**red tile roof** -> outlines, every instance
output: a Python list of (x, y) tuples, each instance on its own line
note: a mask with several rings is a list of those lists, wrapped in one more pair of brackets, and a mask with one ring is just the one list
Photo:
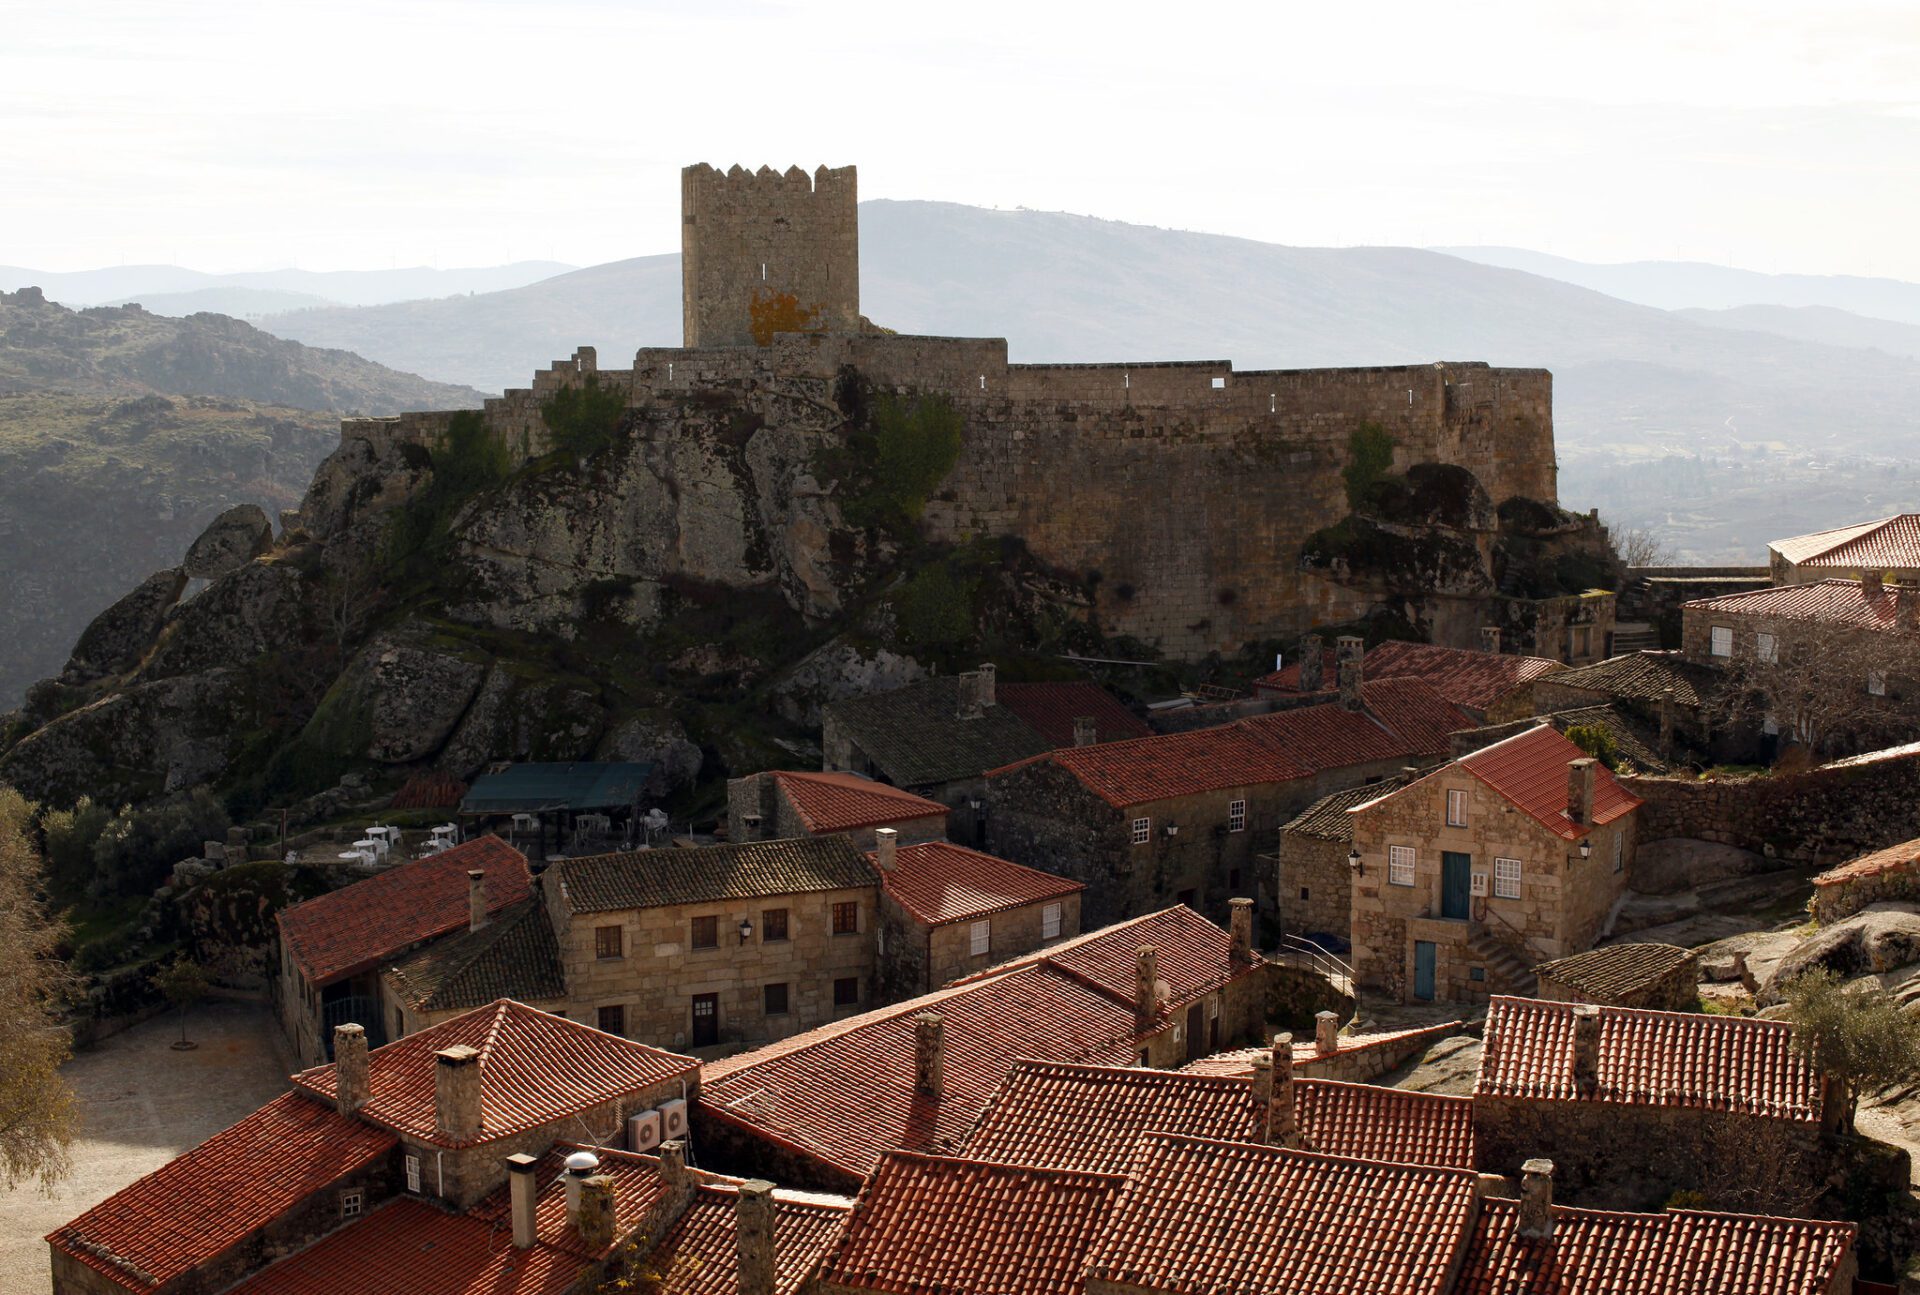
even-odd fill
[(1812, 882), (1817, 887), (1830, 886), (1897, 871), (1920, 870), (1920, 837), (1863, 855), (1817, 875)]
[(142, 1290), (171, 1280), (212, 1259), (292, 1209), (302, 1198), (362, 1169), (392, 1151), (396, 1138), (298, 1093), (287, 1093), (85, 1212), (45, 1238), (53, 1246), (130, 1289)]
[(1362, 695), (1369, 712), (1401, 738), (1410, 753), (1418, 755), (1436, 755), (1450, 751), (1450, 734), (1477, 723), (1473, 716), (1460, 709), (1458, 704), (1443, 696), (1436, 685), (1422, 678), (1402, 677), (1379, 680), (1363, 684)]
[[(648, 1260), (648, 1269), (661, 1274), (660, 1282), (647, 1287), (661, 1295), (739, 1295), (737, 1187), (711, 1183), (698, 1186), (687, 1209), (667, 1232)], [(774, 1295), (799, 1295), (819, 1260), (839, 1238), (853, 1204), (849, 1199), (778, 1190), (773, 1195), (773, 1227), (775, 1252)]]
[(1295, 1079), (1296, 1118), (1304, 1148), (1332, 1155), (1416, 1165), (1473, 1168), (1474, 1138), (1471, 1098), (1319, 1079)]
[(1054, 747), (1071, 747), (1075, 741), (1074, 721), (1082, 716), (1095, 718), (1097, 740), (1103, 742), (1150, 736), (1153, 730), (1101, 686), (1087, 682), (1000, 683), (996, 689), (996, 699)]
[(1188, 1075), (1172, 1071), (1024, 1060), (1016, 1063), (968, 1136), (963, 1154), (975, 1160), (1101, 1173), (1123, 1173), (1136, 1154), (1139, 1138), (1147, 1132), (1164, 1131), (1232, 1141), (1257, 1140), (1262, 1132), (1248, 1080)]
[(996, 1164), (895, 1152), (882, 1159), (861, 1194), (840, 1241), (823, 1264), (821, 1280), (840, 1286), (906, 1295), (1078, 1295), (1083, 1289), (1082, 1266), (1122, 1183), (1117, 1176)]
[(484, 870), (489, 911), (496, 913), (527, 897), (531, 879), (525, 856), (496, 836), (486, 836), (422, 860), (410, 861), (336, 891), (282, 910), (277, 916), (281, 936), (299, 969), (313, 984), (324, 984), (365, 971), (420, 943), (469, 924), (469, 870)]
[[(1362, 665), (1363, 679), (1368, 682), (1414, 676), (1427, 682), (1448, 702), (1482, 711), (1515, 689), (1543, 675), (1566, 668), (1559, 662), (1548, 658), (1488, 652), (1401, 641), (1387, 641), (1365, 652)], [(1298, 693), (1299, 662), (1256, 680), (1256, 691)], [(1329, 686), (1335, 679), (1335, 656), (1330, 650), (1324, 655), (1323, 678)]]
[(1601, 1006), (1597, 1087), (1589, 1094), (1578, 1090), (1573, 1075), (1574, 1004), (1495, 996), (1489, 1008), (1475, 1096), (1570, 1100), (1730, 1111), (1797, 1121), (1819, 1121), (1823, 1107), (1821, 1080), (1809, 1061), (1793, 1047), (1793, 1029), (1785, 1022)]
[(1858, 1232), (1855, 1224), (1675, 1210), (1653, 1215), (1555, 1207), (1551, 1240), (1517, 1236), (1518, 1204), (1507, 1199), (1485, 1199), (1456, 1287), (1456, 1295), (1828, 1295)]
[[(1549, 724), (1543, 724), (1483, 748), (1457, 761), (1456, 766), (1471, 773), (1499, 795), (1566, 840), (1575, 840), (1590, 833), (1590, 826), (1575, 824), (1567, 815), (1568, 765), (1587, 754)], [(1643, 802), (1625, 789), (1607, 768), (1597, 764), (1592, 825), (1605, 825), (1638, 808)]]
[(1881, 570), (1920, 567), (1920, 514), (1903, 514), (1772, 542), (1768, 547), (1792, 564)]
[(974, 919), (1024, 905), (1061, 899), (1085, 890), (1084, 884), (943, 841), (898, 848), (894, 868), (881, 874), (883, 891), (923, 924), (935, 925)]
[(1892, 585), (1883, 585), (1871, 596), (1865, 592), (1860, 581), (1844, 579), (1824, 579), (1815, 582), (1771, 587), (1683, 603), (1684, 610), (1815, 622), (1826, 625), (1915, 633), (1911, 617), (1903, 628), (1900, 613), (1900, 594)]
[(1087, 1278), (1180, 1295), (1216, 1295), (1220, 1292), (1285, 1292), (1289, 1295), (1439, 1295), (1465, 1241), (1475, 1199), (1476, 1177), (1471, 1171), (1398, 1165), (1246, 1144), (1155, 1134), (1145, 1138), (1103, 1231), (1088, 1256)]
[(950, 807), (924, 797), (853, 773), (777, 771), (770, 775), (809, 831), (816, 833), (841, 832), (923, 818), (948, 816)]
[[(511, 1136), (667, 1080), (697, 1078), (700, 1062), (625, 1039), (504, 999), (374, 1050), (369, 1057), (370, 1097), (358, 1114), (395, 1131), (435, 1145), (457, 1147)], [(460, 1044), (476, 1048), (480, 1054), (483, 1134), (476, 1139), (448, 1138), (435, 1131), (435, 1052)], [(293, 1076), (293, 1083), (331, 1103), (335, 1092), (335, 1067), (325, 1064)]]

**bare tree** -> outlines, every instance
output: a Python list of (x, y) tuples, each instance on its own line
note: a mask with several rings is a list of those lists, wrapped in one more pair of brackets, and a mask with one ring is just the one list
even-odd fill
[(337, 653), (344, 658), (347, 648), (361, 636), (370, 621), (381, 589), (367, 562), (353, 557), (346, 565), (332, 568), (326, 573), (321, 589), (321, 602), (325, 612), (328, 631)]
[(1608, 528), (1614, 550), (1621, 563), (1630, 568), (1663, 566), (1672, 564), (1674, 555), (1670, 545), (1653, 530), (1645, 527), (1632, 527), (1623, 529)]
[(1916, 690), (1916, 666), (1920, 664), (1920, 640), (1904, 632), (1802, 620), (1780, 620), (1754, 634), (1724, 666), (1723, 686), (1706, 707), (1708, 719), (1720, 728), (1758, 727), (1770, 721), (1781, 736), (1824, 757), (1920, 737), (1920, 690)]
[(11, 1187), (32, 1177), (49, 1186), (65, 1173), (75, 1117), (73, 1095), (58, 1070), (70, 1053), (70, 1037), (60, 1017), (70, 983), (64, 966), (53, 957), (66, 928), (49, 914), (39, 896), (41, 861), (31, 838), (33, 806), (13, 790), (0, 788), (0, 1187)]

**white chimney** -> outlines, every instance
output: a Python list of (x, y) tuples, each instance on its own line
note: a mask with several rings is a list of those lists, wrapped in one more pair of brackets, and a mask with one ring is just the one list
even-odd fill
[(470, 930), (479, 930), (488, 923), (488, 907), (483, 870), (469, 870), (467, 874), (469, 882), (469, 910)]
[(537, 1187), (534, 1177), (537, 1159), (528, 1153), (516, 1153), (506, 1157), (509, 1174), (510, 1202), (510, 1220), (513, 1243), (516, 1248), (527, 1249), (534, 1245), (537, 1238), (536, 1217)]
[(881, 872), (889, 872), (895, 868), (897, 861), (897, 846), (898, 830), (888, 827), (882, 827), (875, 830), (876, 847), (875, 854), (876, 865)]
[(579, 1227), (582, 1187), (586, 1180), (598, 1172), (599, 1158), (592, 1152), (583, 1150), (569, 1154), (564, 1161), (564, 1171), (566, 1214), (569, 1225)]

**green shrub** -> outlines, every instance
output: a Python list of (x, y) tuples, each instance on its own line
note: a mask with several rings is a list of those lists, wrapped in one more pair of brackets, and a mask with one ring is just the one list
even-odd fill
[(859, 407), (865, 423), (849, 439), (855, 487), (842, 498), (842, 514), (851, 525), (904, 531), (920, 518), (928, 498), (956, 464), (962, 446), (964, 418), (946, 396), (902, 396), (876, 392)]
[(1358, 510), (1366, 504), (1375, 485), (1391, 470), (1395, 442), (1384, 426), (1374, 422), (1365, 422), (1349, 436), (1349, 462), (1342, 472), (1350, 508)]
[(902, 639), (918, 647), (958, 647), (968, 642), (974, 635), (977, 585), (957, 580), (946, 563), (938, 563), (924, 568), (905, 583), (892, 599)]
[(579, 459), (589, 458), (616, 442), (628, 405), (626, 397), (615, 388), (601, 386), (597, 375), (589, 375), (581, 385), (563, 387), (541, 405), (542, 418), (551, 432), (553, 445), (556, 450)]
[(92, 855), (95, 843), (114, 818), (112, 809), (83, 796), (71, 810), (47, 812), (42, 821), (49, 878), (57, 894), (70, 896), (84, 889), (93, 872)]
[(1619, 766), (1619, 753), (1613, 734), (1600, 724), (1572, 725), (1566, 731), (1565, 736), (1588, 755), (1597, 759), (1610, 770), (1617, 770)]
[(489, 431), (481, 412), (469, 410), (453, 413), (443, 436), (430, 453), (432, 476), (428, 484), (397, 511), (387, 533), (385, 558), (390, 568), (403, 569), (417, 558), (432, 552), (447, 538), (454, 515), (468, 499), (505, 481), (514, 468), (510, 449)]
[(123, 809), (96, 838), (91, 853), (93, 872), (89, 889), (99, 895), (130, 895), (150, 892), (163, 880), (173, 866), (183, 858), (198, 857), (204, 841), (224, 838), (230, 823), (224, 804), (204, 787), (182, 798), (141, 809)]

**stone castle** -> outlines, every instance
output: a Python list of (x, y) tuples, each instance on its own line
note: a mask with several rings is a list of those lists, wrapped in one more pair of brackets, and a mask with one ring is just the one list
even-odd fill
[[(1080, 364), (1010, 364), (1005, 339), (900, 336), (866, 322), (858, 306), (856, 168), (748, 172), (695, 165), (683, 171), (684, 347), (639, 349), (629, 370), (601, 370), (590, 347), (485, 404), (487, 427), (529, 456), (547, 445), (541, 405), (562, 387), (591, 381), (626, 392), (638, 436), (673, 435), (672, 408), (730, 400), (773, 429), (797, 407), (830, 401), (835, 378), (851, 368), (880, 389), (945, 396), (965, 415), (963, 445), (953, 470), (925, 506), (921, 524), (934, 542), (1015, 536), (1042, 564), (1088, 586), (1102, 626), (1185, 660), (1362, 616), (1379, 603), (1379, 589), (1302, 567), (1302, 544), (1351, 512), (1343, 477), (1355, 432), (1368, 425), (1391, 435), (1394, 472), (1422, 463), (1467, 469), (1481, 488), (1461, 536), (1480, 552), (1480, 570), (1458, 590), (1432, 590), (1421, 617), (1435, 641), (1472, 645), (1489, 614), (1497, 505), (1514, 498), (1556, 502), (1550, 373), (1463, 363), (1344, 369), (1239, 371), (1218, 361)], [(342, 441), (435, 443), (450, 413), (347, 421)], [(837, 606), (822, 580), (802, 571), (804, 611), (825, 616)], [(759, 499), (759, 519), (797, 548), (790, 517)], [(832, 492), (801, 471), (778, 486), (781, 497)], [(770, 567), (734, 582), (795, 583)]]

